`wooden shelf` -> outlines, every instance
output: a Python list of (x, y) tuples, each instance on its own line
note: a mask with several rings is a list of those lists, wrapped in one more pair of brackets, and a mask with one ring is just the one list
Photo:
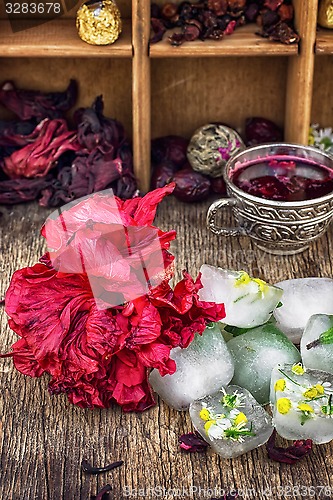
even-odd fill
[(318, 31), (316, 41), (315, 50), (317, 55), (328, 55), (333, 54), (333, 30), (329, 29), (319, 28)]
[(123, 23), (123, 31), (120, 37), (114, 44), (106, 46), (96, 46), (90, 45), (82, 41), (78, 36), (75, 24), (75, 19), (57, 19), (51, 22), (48, 22), (39, 26), (15, 33), (12, 32), (8, 21), (0, 21), (0, 57), (125, 57), (132, 58), (131, 25), (130, 21), (126, 20)]
[(255, 34), (259, 27), (254, 24), (250, 24), (239, 28), (233, 33), (218, 41), (212, 40), (187, 42), (176, 48), (169, 43), (168, 38), (172, 32), (170, 29), (164, 36), (163, 40), (150, 46), (150, 56), (154, 58), (181, 57), (210, 57), (233, 56), (263, 56), (267, 55), (274, 56), (290, 56), (298, 54), (298, 44), (287, 45), (277, 42), (273, 42), (266, 39)]

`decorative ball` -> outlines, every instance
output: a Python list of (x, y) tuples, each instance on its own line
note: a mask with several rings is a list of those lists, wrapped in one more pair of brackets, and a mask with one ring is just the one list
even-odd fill
[(206, 124), (196, 130), (190, 141), (187, 150), (187, 158), (193, 169), (203, 174), (213, 177), (218, 177), (222, 176), (224, 168), (229, 158), (237, 152), (245, 148), (245, 145), (237, 132), (233, 129), (225, 125), (219, 124)]
[(113, 0), (89, 0), (82, 5), (77, 12), (76, 23), (78, 33), (81, 39), (86, 42), (93, 45), (106, 45), (114, 43), (118, 38), (122, 29), (122, 25), (120, 12), (117, 6)]
[(321, 0), (319, 7), (318, 16), (318, 24), (323, 27), (333, 29), (333, 0)]

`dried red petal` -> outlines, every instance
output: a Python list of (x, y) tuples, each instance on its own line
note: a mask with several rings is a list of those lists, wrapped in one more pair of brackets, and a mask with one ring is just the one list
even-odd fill
[(68, 130), (65, 120), (58, 119), (54, 120), (45, 119), (37, 125), (33, 133), (26, 137), (26, 146), (16, 151), (10, 156), (5, 158), (3, 164), (3, 170), (11, 179), (39, 177), (45, 176), (55, 164), (57, 159), (65, 152), (70, 150), (75, 151), (79, 149), (75, 133)]
[(28, 120), (35, 117), (39, 121), (45, 118), (55, 119), (60, 117), (74, 105), (77, 98), (78, 89), (76, 80), (71, 80), (67, 89), (63, 92), (44, 93), (39, 91), (17, 89), (13, 82), (8, 81), (3, 83), (0, 90), (0, 103), (8, 109), (12, 111), (23, 120)]
[(207, 442), (201, 437), (199, 433), (195, 432), (195, 433), (191, 432), (190, 433), (184, 434), (179, 437), (179, 442), (180, 448), (187, 452), (193, 453), (194, 452), (205, 452), (209, 446)]
[(276, 430), (274, 430), (266, 445), (267, 452), (269, 457), (273, 460), (281, 463), (294, 464), (312, 451), (312, 439), (298, 440), (294, 441), (293, 445), (286, 448), (280, 447), (275, 446), (276, 434)]

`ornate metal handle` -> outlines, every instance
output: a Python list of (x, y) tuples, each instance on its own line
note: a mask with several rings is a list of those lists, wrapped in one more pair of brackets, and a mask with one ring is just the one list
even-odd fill
[(213, 233), (217, 235), (232, 236), (236, 236), (240, 235), (245, 234), (243, 228), (239, 227), (230, 228), (220, 227), (216, 225), (216, 220), (217, 212), (221, 209), (234, 206), (237, 204), (237, 200), (234, 198), (227, 198), (218, 200), (211, 205), (207, 213), (207, 226)]

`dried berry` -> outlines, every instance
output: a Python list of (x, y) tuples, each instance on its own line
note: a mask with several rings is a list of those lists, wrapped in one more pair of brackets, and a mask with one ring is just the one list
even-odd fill
[(176, 198), (182, 201), (189, 202), (202, 201), (206, 199), (209, 195), (210, 191), (210, 179), (207, 177), (189, 168), (178, 171), (173, 177), (173, 181), (177, 184), (176, 185), (173, 195), (174, 194)]
[(278, 23), (280, 19), (278, 13), (274, 11), (268, 10), (270, 9), (266, 9), (261, 11), (261, 17), (260, 15), (261, 20), (261, 24), (264, 29), (277, 24)]
[(187, 160), (187, 155), (186, 155), (188, 143), (189, 141), (183, 137), (174, 135), (157, 138), (152, 140), (152, 144), (151, 157), (153, 163), (157, 164), (164, 160), (168, 160), (175, 164), (178, 167), (182, 167)]
[(228, 4), (229, 8), (232, 12), (237, 12), (243, 10), (244, 10), (246, 4), (246, 0), (228, 0)]
[(260, 117), (253, 117), (247, 119), (245, 125), (245, 137), (247, 146), (253, 146), (259, 144), (274, 142), (279, 142), (283, 141), (283, 130), (270, 120)]
[(254, 22), (256, 19), (259, 13), (259, 7), (258, 3), (255, 3), (253, 2), (246, 6), (245, 11), (245, 17), (248, 22)]
[(280, 7), (284, 0), (265, 0), (264, 5), (266, 7), (273, 11), (275, 11)]
[(159, 18), (161, 14), (161, 11), (160, 6), (155, 3), (152, 3), (151, 6), (151, 18)]
[(207, 3), (208, 8), (214, 12), (217, 16), (221, 16), (225, 14), (226, 14), (228, 6), (228, 1), (226, 0), (208, 0)]
[(278, 12), (278, 14), (280, 18), (281, 21), (291, 21), (293, 18), (294, 13), (293, 6), (291, 5), (283, 4), (279, 7)]
[(176, 4), (169, 2), (170, 3), (165, 3), (162, 8), (161, 13), (162, 17), (167, 18), (165, 19), (170, 19), (175, 16), (178, 10), (178, 8)]
[(152, 176), (151, 181), (151, 189), (154, 189), (163, 187), (167, 184), (172, 181), (173, 176), (179, 168), (173, 163), (168, 160), (164, 160), (154, 167)]
[(199, 38), (200, 34), (202, 30), (202, 27), (200, 22), (194, 19), (187, 22), (184, 29), (184, 39), (187, 41), (193, 41)]

